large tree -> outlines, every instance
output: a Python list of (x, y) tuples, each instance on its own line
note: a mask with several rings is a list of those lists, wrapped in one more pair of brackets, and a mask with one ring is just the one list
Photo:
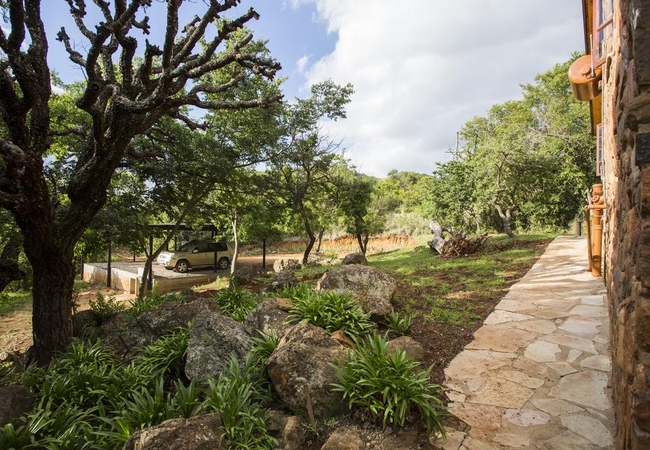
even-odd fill
[[(193, 127), (200, 125), (187, 112), (187, 107), (198, 109), (236, 109), (262, 107), (278, 100), (278, 96), (262, 98), (239, 98), (225, 101), (209, 99), (208, 94), (230, 90), (252, 73), (272, 78), (280, 66), (274, 61), (248, 49), (253, 35), (237, 36), (236, 31), (258, 15), (252, 8), (237, 18), (227, 19), (228, 11), (240, 4), (239, 0), (188, 2), (194, 8), (203, 8), (202, 13), (183, 27), (179, 27), (179, 11), (184, 2), (179, 0), (166, 1), (165, 35), (161, 46), (145, 40), (141, 59), (135, 56), (141, 43), (137, 34), (149, 34), (150, 26), (146, 8), (162, 8), (163, 4), (146, 0), (94, 1), (102, 20), (96, 24), (87, 23), (89, 16), (85, 0), (67, 0), (71, 15), (85, 42), (80, 45), (72, 40), (63, 27), (57, 35), (73, 63), (81, 68), (87, 82), (75, 105), (87, 119), (88, 126), (57, 128), (50, 106), (52, 91), (51, 72), (47, 62), (48, 48), (51, 44), (44, 27), (40, 0), (8, 0), (9, 33), (0, 30), (0, 114), (6, 130), (0, 140), (0, 206), (12, 213), (23, 237), (25, 253), (33, 268), (33, 331), (35, 355), (39, 363), (47, 364), (56, 352), (64, 350), (71, 340), (71, 301), (74, 276), (73, 253), (76, 242), (106, 201), (106, 190), (116, 169), (128, 155), (145, 158), (132, 144), (134, 137), (148, 132), (166, 115)], [(55, 192), (45, 176), (51, 148), (58, 136), (78, 135), (80, 145), (65, 150), (70, 154), (71, 170), (63, 188)], [(231, 76), (218, 85), (203, 81), (205, 74), (230, 66)]]
[(322, 132), (321, 121), (326, 119), (335, 120), (346, 117), (345, 106), (350, 100), (353, 90), (352, 85), (340, 86), (329, 80), (311, 86), (312, 95), (307, 99), (300, 99), (294, 104), (287, 107), (286, 149), (282, 157), (274, 161), (272, 171), (286, 207), (294, 213), (294, 218), (299, 222), (308, 238), (307, 246), (303, 254), (303, 263), (307, 264), (309, 255), (316, 241), (316, 234), (320, 228), (320, 219), (327, 215), (323, 208), (326, 198), (333, 195), (331, 180), (331, 171), (339, 157), (337, 153), (339, 145)]
[(523, 86), (523, 99), (494, 105), (485, 117), (475, 117), (465, 124), (460, 132), (462, 147), (453, 153), (452, 161), (439, 164), (434, 176), (430, 205), (432, 214), (447, 225), (459, 226), (466, 230), (497, 227), (513, 237), (513, 229), (518, 226), (525, 228), (564, 228), (580, 214), (589, 185), (595, 180), (593, 158), (594, 140), (589, 133), (589, 111), (586, 104), (572, 98), (566, 72), (577, 54), (571, 59), (536, 77), (535, 83)]

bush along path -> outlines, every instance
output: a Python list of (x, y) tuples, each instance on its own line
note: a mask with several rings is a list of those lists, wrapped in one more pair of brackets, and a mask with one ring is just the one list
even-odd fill
[[(436, 374), (438, 357), (432, 350), (433, 341), (419, 339), (423, 330), (443, 324), (444, 318), (461, 326), (474, 319), (453, 309), (417, 316), (416, 303), (406, 301), (410, 290), (400, 292), (400, 287), (428, 268), (450, 264), (421, 250), (405, 250), (370, 259), (370, 266), (329, 267), (316, 285), (299, 284), (282, 288), (272, 283), (278, 291), (257, 294), (241, 289), (163, 296), (153, 294), (124, 312), (108, 299), (97, 298), (94, 309), (75, 314), (76, 344), (46, 370), (6, 363), (1, 368), (2, 384), (14, 383), (0, 388), (3, 404), (15, 405), (19, 384), (29, 387), (34, 403), (23, 407), (23, 415), (0, 428), (0, 448), (197, 448), (203, 444), (211, 448), (307, 449), (338, 448), (336, 442), (347, 442), (351, 448), (394, 449), (431, 448), (430, 438), (442, 431), (446, 413)], [(487, 258), (513, 250), (496, 246)], [(525, 251), (516, 257), (528, 260), (534, 252)], [(302, 278), (315, 278), (313, 267)], [(475, 262), (477, 272), (483, 265)]]

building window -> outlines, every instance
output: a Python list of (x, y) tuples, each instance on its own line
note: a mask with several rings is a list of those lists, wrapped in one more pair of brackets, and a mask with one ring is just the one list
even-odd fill
[(607, 39), (612, 35), (613, 31), (614, 0), (593, 0), (593, 7), (592, 48), (592, 67), (595, 68), (603, 64), (606, 58), (607, 51), (606, 47)]

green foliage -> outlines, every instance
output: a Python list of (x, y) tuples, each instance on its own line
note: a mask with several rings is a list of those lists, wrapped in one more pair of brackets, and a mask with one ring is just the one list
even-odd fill
[(177, 377), (181, 375), (187, 350), (189, 335), (189, 326), (184, 328), (180, 328), (175, 331), (164, 336), (145, 347), (141, 353), (136, 356), (134, 363), (138, 368), (141, 373), (149, 377), (156, 378), (169, 373)]
[(170, 394), (165, 392), (164, 387), (164, 379), (161, 377), (156, 379), (153, 388), (153, 396), (149, 386), (139, 388), (139, 390), (131, 391), (129, 397), (124, 404), (125, 412), (122, 416), (122, 420), (132, 424), (136, 427), (140, 428), (144, 428), (158, 424), (166, 420), (176, 417), (178, 415), (172, 404)]
[(229, 369), (222, 373), (217, 381), (210, 379), (208, 383), (210, 387), (204, 404), (205, 408), (213, 410), (219, 413), (224, 426), (228, 449), (271, 449), (278, 442), (266, 431), (266, 421), (269, 413), (262, 409), (259, 403), (259, 395), (250, 376), (250, 372), (243, 371), (234, 355), (230, 360)]
[(507, 231), (508, 227), (526, 230), (565, 229), (581, 212), (590, 185), (596, 180), (593, 159), (594, 138), (590, 134), (589, 106), (572, 98), (566, 73), (577, 54), (569, 60), (536, 77), (534, 84), (522, 86), (523, 99), (493, 106), (485, 117), (475, 117), (464, 125), (460, 133), (462, 145), (454, 154), (452, 160), (438, 165), (433, 178), (429, 197), (428, 214), (447, 226), (470, 232), (494, 229)]
[(89, 299), (89, 305), (91, 310), (100, 321), (102, 323), (106, 323), (111, 318), (121, 312), (125, 311), (128, 307), (123, 303), (117, 302), (114, 296), (110, 296), (104, 297), (101, 293), (97, 292), (95, 300)]
[(31, 300), (31, 292), (21, 290), (17, 291), (12, 291), (6, 290), (1, 292), (0, 293), (0, 313), (8, 312), (14, 310), (20, 306), (28, 304)]
[(219, 291), (213, 299), (221, 308), (221, 312), (238, 322), (243, 323), (248, 315), (259, 303), (261, 299), (257, 296), (246, 289), (235, 288)]
[(370, 320), (370, 313), (364, 313), (356, 300), (348, 293), (341, 293), (330, 291), (318, 293), (312, 290), (305, 295), (290, 297), (294, 305), (289, 314), (288, 321), (293, 322), (304, 320), (325, 330), (329, 333), (340, 330), (352, 338), (357, 339), (366, 334), (376, 326)]
[(403, 426), (410, 414), (416, 411), (425, 423), (429, 433), (436, 432), (444, 433), (441, 417), (444, 413), (444, 405), (436, 395), (440, 387), (429, 382), (429, 373), (431, 369), (421, 370), (418, 362), (408, 359), (403, 350), (387, 353), (387, 339), (375, 334), (357, 342), (357, 349), (336, 367), (336, 373), (339, 383), (333, 384), (333, 390), (342, 393), (350, 408), (357, 405), (368, 410), (374, 418), (384, 425)]
[(402, 336), (408, 333), (412, 325), (412, 317), (410, 314), (404, 315), (399, 314), (397, 311), (391, 311), (386, 321), (386, 325), (390, 331)]
[(288, 298), (294, 300), (297, 298), (306, 298), (313, 295), (314, 291), (313, 287), (306, 283), (299, 283), (290, 286), (286, 286), (277, 291), (276, 292), (276, 296), (280, 298)]
[(170, 302), (177, 302), (181, 303), (186, 299), (181, 293), (173, 293), (159, 294), (155, 289), (148, 292), (144, 298), (136, 298), (132, 303), (128, 313), (134, 317), (146, 310), (152, 309), (160, 307), (163, 303)]
[(256, 366), (264, 366), (273, 352), (277, 347), (279, 340), (279, 338), (273, 329), (270, 334), (266, 334), (258, 330), (259, 337), (252, 337), (253, 348), (251, 349), (252, 363)]
[(174, 381), (175, 393), (174, 397), (172, 399), (172, 404), (179, 416), (187, 419), (196, 415), (201, 411), (202, 407), (199, 396), (199, 392), (192, 380), (188, 386), (186, 386), (179, 380)]
[(182, 328), (155, 341), (147, 347), (128, 365), (121, 363), (102, 347), (100, 342), (90, 343), (75, 341), (67, 354), (54, 361), (48, 369), (32, 368), (25, 372), (23, 377), (34, 393), (40, 397), (39, 405), (34, 412), (25, 416), (23, 425), (17, 429), (8, 426), (0, 431), (0, 448), (61, 448), (65, 449), (96, 448), (120, 448), (132, 433), (140, 429), (174, 417), (190, 417), (201, 412), (200, 394), (192, 382), (186, 388), (179, 379), (173, 381), (174, 393), (165, 391), (165, 381), (171, 377), (180, 377), (189, 333), (188, 328)]

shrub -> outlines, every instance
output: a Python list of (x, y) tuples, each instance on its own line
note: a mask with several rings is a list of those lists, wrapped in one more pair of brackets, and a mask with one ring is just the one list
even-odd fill
[(209, 379), (210, 388), (203, 406), (220, 414), (228, 443), (226, 448), (233, 449), (272, 449), (278, 441), (268, 434), (266, 429), (267, 411), (263, 410), (259, 404), (258, 393), (248, 371), (242, 371), (236, 357), (232, 356), (230, 362), (228, 370), (222, 373), (217, 381)]
[(238, 322), (244, 322), (249, 313), (259, 304), (260, 298), (246, 289), (240, 289), (236, 288), (229, 290), (223, 290), (217, 293), (213, 300), (221, 307), (221, 312)]
[(289, 314), (288, 321), (293, 323), (303, 320), (322, 328), (331, 333), (337, 330), (341, 330), (353, 339), (358, 339), (374, 328), (374, 324), (370, 320), (370, 314), (363, 311), (351, 294), (328, 291), (324, 293), (318, 293), (312, 291), (305, 297), (293, 297), (292, 300), (294, 305)]
[(252, 337), (253, 347), (250, 353), (253, 359), (253, 364), (257, 366), (264, 366), (273, 352), (276, 348), (279, 341), (279, 338), (273, 329), (270, 334), (266, 334), (258, 330), (259, 337)]
[(151, 378), (155, 378), (170, 373), (175, 376), (181, 375), (187, 350), (189, 338), (189, 325), (186, 327), (182, 327), (156, 340), (143, 349), (143, 351), (135, 357), (134, 362), (140, 372)]
[(96, 300), (89, 300), (89, 305), (91, 310), (100, 321), (102, 323), (104, 323), (119, 313), (124, 311), (128, 308), (125, 304), (117, 302), (114, 296), (110, 296), (104, 297), (99, 291), (96, 295)]
[(429, 374), (431, 369), (421, 370), (418, 362), (408, 359), (403, 350), (387, 353), (387, 339), (375, 334), (357, 342), (357, 350), (348, 354), (348, 358), (336, 366), (336, 373), (339, 383), (333, 384), (333, 390), (342, 393), (344, 399), (348, 398), (349, 408), (357, 405), (370, 411), (373, 417), (384, 424), (403, 426), (410, 412), (417, 411), (427, 427), (429, 433), (436, 431), (445, 434), (440, 418), (444, 411), (443, 403), (434, 395), (439, 389), (438, 385), (430, 383)]
[(159, 294), (154, 290), (148, 292), (144, 298), (138, 298), (131, 302), (131, 307), (128, 313), (134, 317), (146, 310), (160, 307), (163, 303), (170, 302), (182, 302), (186, 299), (183, 295), (176, 293)]
[(412, 325), (412, 315), (400, 315), (397, 311), (392, 311), (389, 315), (385, 323), (389, 330), (401, 336), (407, 334), (410, 329)]

